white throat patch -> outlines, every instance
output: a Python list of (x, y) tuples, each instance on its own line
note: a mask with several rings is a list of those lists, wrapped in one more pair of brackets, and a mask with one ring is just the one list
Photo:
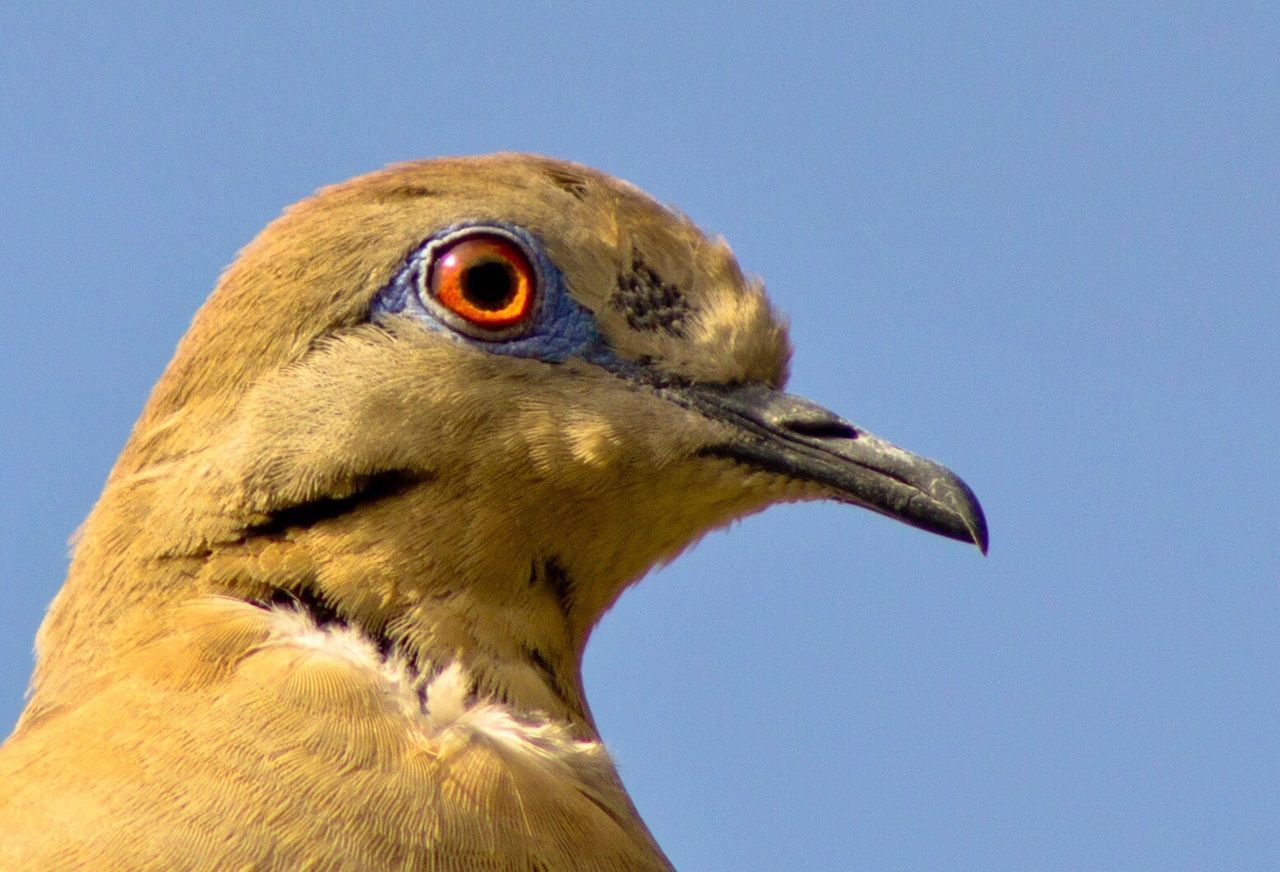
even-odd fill
[(601, 742), (573, 737), (567, 725), (552, 720), (540, 712), (518, 712), (496, 701), (475, 699), (472, 680), (460, 662), (454, 660), (436, 671), (424, 663), (421, 674), (399, 655), (383, 656), (376, 644), (357, 628), (341, 624), (321, 625), (300, 609), (276, 606), (270, 609), (268, 647), (281, 646), (303, 651), (315, 657), (340, 661), (353, 667), (365, 680), (373, 679), (387, 700), (404, 716), (407, 728), (418, 731), (432, 743), (477, 740), (538, 767), (592, 782), (613, 769)]

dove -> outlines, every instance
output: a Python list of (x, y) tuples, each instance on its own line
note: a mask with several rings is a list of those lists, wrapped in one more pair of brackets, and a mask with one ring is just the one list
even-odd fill
[(817, 404), (784, 392), (791, 351), (784, 322), (726, 245), (629, 184), (576, 164), (526, 154), (406, 162), (320, 191), (271, 223), (227, 269), (176, 350), (76, 540), (69, 573), (40, 630), (28, 704), (0, 753), (0, 868), (15, 869), (663, 870), (672, 868), (624, 790), (585, 699), (580, 663), (592, 629), (627, 587), (713, 529), (778, 502), (834, 499), (987, 550), (987, 525), (974, 493), (948, 469), (900, 449)]

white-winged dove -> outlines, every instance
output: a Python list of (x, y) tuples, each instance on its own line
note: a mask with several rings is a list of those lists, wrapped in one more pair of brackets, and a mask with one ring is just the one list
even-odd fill
[(226, 272), (161, 378), (81, 533), (68, 578), (41, 629), (28, 706), (0, 754), (0, 869), (268, 869), (653, 870), (671, 868), (621, 786), (584, 701), (579, 663), (591, 629), (627, 586), (710, 529), (779, 501), (835, 498), (986, 549), (985, 520), (971, 491), (948, 470), (894, 447), (817, 405), (782, 392), (790, 352), (785, 331), (757, 283), (744, 278), (728, 248), (630, 185), (577, 165), (518, 154), (407, 163), (320, 191), (269, 226)]

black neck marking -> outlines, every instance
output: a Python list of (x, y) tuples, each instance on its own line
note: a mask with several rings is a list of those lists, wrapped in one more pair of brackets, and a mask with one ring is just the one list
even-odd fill
[(281, 587), (272, 588), (266, 596), (252, 600), (251, 604), (263, 609), (288, 608), (305, 614), (319, 629), (352, 628), (374, 645), (378, 652), (379, 658), (385, 661), (398, 654), (402, 656), (410, 669), (416, 672), (416, 665), (398, 642), (386, 634), (383, 628), (374, 627), (355, 621), (345, 614), (313, 585), (301, 584), (289, 588)]
[(243, 534), (246, 539), (258, 537), (281, 538), (291, 529), (306, 529), (347, 514), (374, 503), (400, 495), (417, 485), (429, 480), (430, 476), (420, 472), (405, 470), (388, 470), (363, 477), (357, 481), (352, 492), (344, 497), (321, 497), (272, 511), (266, 520), (246, 527)]
[(555, 598), (558, 607), (567, 624), (570, 623), (573, 605), (575, 582), (557, 556), (551, 556), (538, 563), (534, 563), (530, 569), (529, 583), (532, 588), (544, 584)]

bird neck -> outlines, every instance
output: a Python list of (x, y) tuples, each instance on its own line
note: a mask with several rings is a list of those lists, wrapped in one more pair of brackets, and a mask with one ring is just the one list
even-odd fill
[(52, 607), (41, 633), (32, 701), (56, 705), (60, 693), (101, 677), (121, 652), (137, 648), (142, 635), (165, 625), (164, 615), (200, 598), (227, 597), (268, 610), (300, 610), (319, 627), (344, 628), (358, 633), (389, 662), (394, 661), (425, 680), (457, 662), (471, 681), (474, 698), (497, 700), (515, 710), (548, 716), (589, 737), (595, 732), (581, 684), (581, 655), (596, 614), (584, 617), (575, 598), (576, 582), (560, 558), (544, 554), (518, 535), (485, 536), (482, 525), (459, 523), (459, 506), (422, 496), (439, 491), (427, 480), (378, 481), (355, 494), (328, 504), (294, 507), (270, 517), (195, 512), (193, 502), (161, 500), (144, 493), (153, 483), (145, 479), (119, 483), (104, 496), (88, 521), (65, 586)]

